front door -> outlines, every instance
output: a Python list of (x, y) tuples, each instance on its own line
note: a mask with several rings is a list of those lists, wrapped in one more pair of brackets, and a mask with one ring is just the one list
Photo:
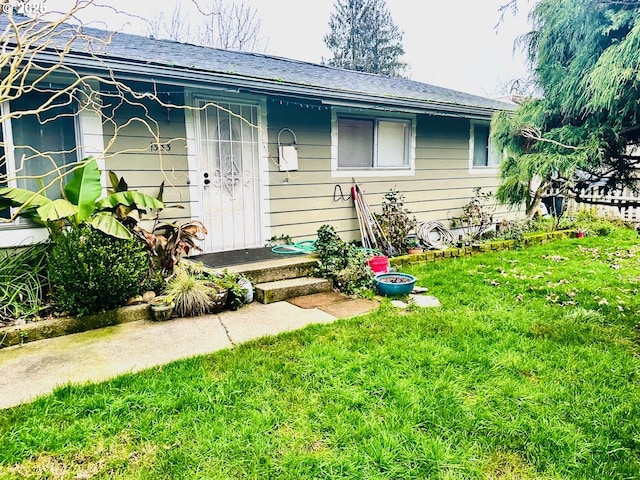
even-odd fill
[[(258, 125), (259, 111), (256, 105), (225, 103), (217, 103), (217, 108), (210, 103), (199, 112), (200, 180), (204, 223), (208, 231), (205, 241), (205, 252), (225, 251), (260, 246), (261, 238), (259, 191), (259, 130)], [(199, 106), (205, 106), (204, 100)]]

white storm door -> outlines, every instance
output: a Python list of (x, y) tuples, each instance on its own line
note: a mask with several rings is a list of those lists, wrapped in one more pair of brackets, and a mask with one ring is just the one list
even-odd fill
[(200, 106), (208, 105), (199, 112), (200, 180), (203, 217), (208, 233), (205, 238), (205, 252), (224, 251), (261, 246), (261, 236), (259, 190), (259, 132), (258, 123), (259, 113), (257, 105), (226, 103), (216, 103), (218, 107), (202, 101)]

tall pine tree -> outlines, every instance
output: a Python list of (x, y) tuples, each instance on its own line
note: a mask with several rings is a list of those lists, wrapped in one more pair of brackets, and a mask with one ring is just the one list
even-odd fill
[(408, 65), (399, 59), (404, 53), (402, 42), (403, 33), (393, 22), (384, 0), (336, 0), (335, 7), (335, 12), (331, 14), (329, 22), (331, 32), (324, 37), (325, 43), (334, 56), (327, 61), (329, 65), (352, 70), (398, 77), (402, 77)]

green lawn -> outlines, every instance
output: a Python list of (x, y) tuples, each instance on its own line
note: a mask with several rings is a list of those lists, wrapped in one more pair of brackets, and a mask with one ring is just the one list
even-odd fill
[(413, 266), (409, 271), (443, 303), (443, 308), (397, 311), (386, 302), (377, 313), (291, 333), (97, 385), (64, 388), (32, 404), (0, 412), (0, 478), (278, 479), (335, 478), (370, 479), (640, 479), (640, 350), (637, 312), (640, 283), (640, 254), (635, 231), (615, 232), (609, 237), (566, 240), (526, 249)]

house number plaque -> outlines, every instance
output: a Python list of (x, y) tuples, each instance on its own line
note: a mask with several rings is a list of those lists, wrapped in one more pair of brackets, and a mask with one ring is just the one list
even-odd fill
[(170, 143), (158, 143), (152, 142), (150, 145), (150, 149), (152, 152), (156, 152), (160, 151), (164, 152), (168, 152), (172, 149)]

